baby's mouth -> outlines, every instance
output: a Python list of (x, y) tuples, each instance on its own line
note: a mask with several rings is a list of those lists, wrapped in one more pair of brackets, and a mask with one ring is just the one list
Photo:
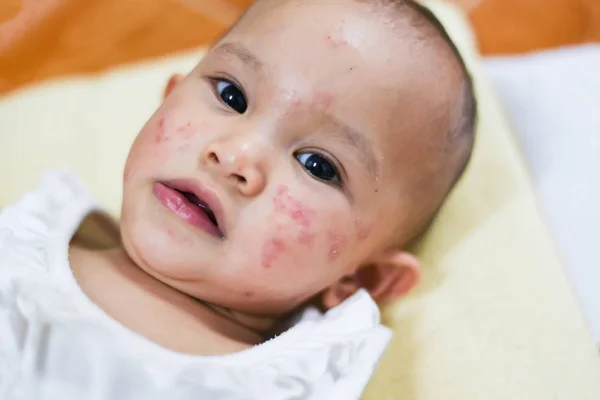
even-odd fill
[(192, 204), (198, 207), (206, 214), (210, 221), (214, 224), (217, 229), (219, 229), (219, 225), (215, 215), (208, 205), (202, 201), (194, 194), (190, 192), (185, 192), (180, 190), (174, 189), (181, 194)]
[(221, 239), (225, 239), (225, 233), (223, 229), (226, 225), (223, 221), (224, 215), (223, 209), (220, 200), (215, 193), (203, 187), (199, 181), (191, 179), (185, 179), (165, 182), (158, 182), (154, 184), (153, 191), (155, 195), (161, 203), (185, 221)]

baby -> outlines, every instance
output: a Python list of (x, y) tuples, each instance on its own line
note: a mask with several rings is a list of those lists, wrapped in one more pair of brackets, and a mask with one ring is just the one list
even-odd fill
[[(410, 292), (420, 277), (419, 261), (406, 251), (407, 244), (425, 229), (466, 166), (473, 146), (476, 108), (471, 80), (457, 51), (433, 14), (409, 0), (259, 0), (186, 77), (174, 76), (167, 85), (164, 102), (140, 132), (131, 149), (124, 172), (122, 213), (117, 235), (78, 179), (66, 173), (47, 174), (40, 187), (0, 214), (0, 398), (87, 399), (243, 399), (358, 398), (387, 342), (370, 298), (381, 304)], [(115, 245), (90, 246), (84, 225), (95, 224), (96, 237), (108, 237)]]

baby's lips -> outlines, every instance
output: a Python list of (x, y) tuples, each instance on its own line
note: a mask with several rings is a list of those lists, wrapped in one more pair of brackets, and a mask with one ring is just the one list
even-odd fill
[(186, 178), (184, 179), (180, 179), (165, 181), (164, 184), (178, 191), (191, 193), (195, 196), (202, 202), (207, 205), (213, 214), (217, 222), (218, 227), (224, 239), (226, 236), (226, 221), (221, 200), (220, 200), (218, 195), (213, 191), (204, 186), (197, 178)]

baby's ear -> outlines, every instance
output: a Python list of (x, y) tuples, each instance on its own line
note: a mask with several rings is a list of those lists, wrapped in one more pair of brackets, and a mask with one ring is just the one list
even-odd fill
[(184, 79), (184, 75), (180, 74), (175, 74), (170, 77), (165, 88), (163, 95), (163, 100), (166, 99), (179, 83)]
[(393, 300), (409, 292), (419, 281), (421, 272), (419, 260), (410, 253), (398, 250), (386, 254), (373, 263), (360, 267), (354, 275), (346, 276), (324, 291), (322, 295), (322, 304), (325, 309), (334, 308), (361, 288), (367, 290), (375, 301), (380, 304)]

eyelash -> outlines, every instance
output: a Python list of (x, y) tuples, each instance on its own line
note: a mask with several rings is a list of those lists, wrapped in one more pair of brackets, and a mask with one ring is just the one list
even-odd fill
[[(343, 169), (339, 167), (337, 162), (334, 161), (334, 158), (327, 155), (320, 151), (315, 150), (311, 149), (304, 149), (294, 153), (294, 156), (301, 166), (309, 176), (318, 181), (326, 184), (336, 186), (340, 188), (344, 186), (345, 182), (343, 176), (341, 172)], [(325, 161), (331, 166), (335, 175), (335, 179), (323, 179), (317, 176), (312, 172), (305, 166), (304, 167), (303, 162), (300, 158), (305, 155), (310, 155), (306, 161), (312, 157), (312, 156), (316, 156), (323, 159)]]
[[(240, 84), (232, 78), (214, 77), (209, 77), (214, 94), (218, 101), (222, 104), (229, 109), (234, 111), (239, 114), (243, 114), (247, 111), (248, 107), (248, 98), (244, 90)], [(229, 85), (234, 88), (240, 92), (244, 102), (244, 110), (242, 111), (236, 109), (225, 101), (222, 96), (222, 91), (221, 93), (218, 87), (219, 83), (224, 83)], [(227, 89), (223, 89), (223, 93), (224, 91)]]

